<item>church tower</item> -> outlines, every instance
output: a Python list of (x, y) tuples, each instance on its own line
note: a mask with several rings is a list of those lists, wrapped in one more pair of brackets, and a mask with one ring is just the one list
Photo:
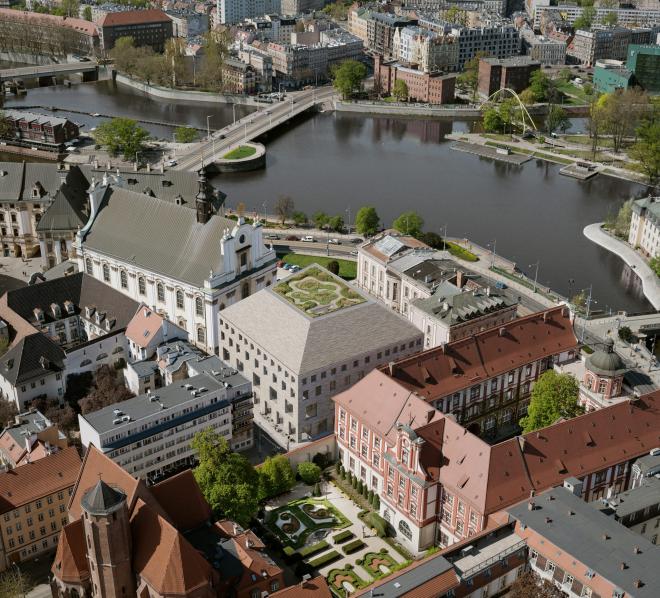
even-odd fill
[(197, 222), (204, 224), (208, 222), (212, 214), (212, 204), (214, 192), (212, 187), (207, 180), (205, 171), (203, 168), (199, 173), (198, 182), (199, 186), (197, 195), (196, 196), (196, 208)]
[(132, 570), (131, 553), (131, 534), (128, 508), (125, 494), (100, 480), (97, 484), (82, 497), (81, 503), (92, 587), (92, 597), (97, 598), (117, 598), (135, 596), (135, 577)]

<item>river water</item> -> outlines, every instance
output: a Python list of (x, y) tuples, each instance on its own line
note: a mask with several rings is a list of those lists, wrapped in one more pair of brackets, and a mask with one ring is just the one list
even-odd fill
[[(296, 119), (293, 128), (272, 133), (263, 140), (267, 148), (267, 168), (259, 172), (217, 176), (213, 182), (228, 195), (228, 205), (234, 207), (241, 201), (251, 210), (265, 208), (270, 213), (279, 194), (291, 195), (297, 208), (310, 215), (319, 210), (353, 219), (361, 205), (374, 205), (386, 226), (402, 211), (415, 210), (423, 216), (426, 229), (442, 232), (446, 225), (448, 236), (466, 237), (483, 246), (496, 242), (496, 252), (517, 262), (522, 270), (534, 274), (533, 266), (540, 259), (539, 281), (566, 295), (593, 284), (594, 309), (641, 311), (652, 309), (641, 293), (641, 285), (633, 271), (613, 255), (590, 242), (581, 234), (585, 225), (604, 219), (609, 212), (617, 210), (627, 198), (643, 196), (647, 190), (641, 185), (600, 175), (584, 183), (559, 175), (559, 166), (536, 160), (517, 167), (452, 150), (443, 137), (451, 131), (469, 130), (474, 124), (466, 121), (382, 118), (338, 113), (326, 113)], [(212, 116), (211, 127), (220, 128), (232, 120), (232, 106), (161, 101), (108, 81), (75, 86), (32, 89), (22, 98), (8, 98), (7, 105), (42, 106), (78, 110), (205, 127), (207, 114)], [(146, 125), (155, 137), (170, 138), (172, 127)], [(89, 127), (96, 126), (101, 119), (72, 113), (71, 118)], [(237, 118), (250, 110), (237, 106)], [(575, 128), (583, 128), (583, 122), (576, 121)]]

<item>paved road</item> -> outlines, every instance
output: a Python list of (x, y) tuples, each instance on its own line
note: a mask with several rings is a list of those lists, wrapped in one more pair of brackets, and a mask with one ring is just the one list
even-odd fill
[(583, 233), (590, 240), (618, 256), (628, 265), (633, 269), (642, 282), (643, 290), (645, 296), (651, 303), (655, 309), (660, 309), (660, 285), (658, 282), (658, 278), (642, 256), (626, 243), (606, 233), (602, 228), (602, 223), (595, 223), (585, 227)]
[(322, 87), (305, 91), (288, 93), (285, 100), (271, 104), (243, 118), (212, 134), (211, 139), (190, 145), (189, 153), (179, 157), (175, 170), (197, 170), (202, 162), (206, 164), (213, 162), (213, 156), (221, 156), (234, 147), (253, 139), (306, 110), (316, 104), (322, 103), (333, 98), (336, 91), (331, 87)]

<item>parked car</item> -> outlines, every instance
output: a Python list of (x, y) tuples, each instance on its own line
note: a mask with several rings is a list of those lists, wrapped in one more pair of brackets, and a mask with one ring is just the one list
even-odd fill
[(329, 244), (340, 245), (341, 243), (341, 241), (340, 240), (336, 238), (331, 238), (333, 239), (329, 239), (328, 242)]
[(285, 240), (292, 241), (297, 241), (298, 239), (299, 238), (293, 235), (290, 235), (286, 237)]
[(350, 243), (354, 244), (358, 244), (363, 242), (364, 241), (360, 238), (352, 238), (351, 240), (350, 238)]
[(496, 282), (495, 286), (498, 290), (499, 289), (503, 290), (507, 288), (507, 286), (505, 283), (501, 282)]
[(358, 251), (356, 250), (352, 250), (349, 254), (354, 256), (358, 255)]
[(289, 270), (294, 273), (299, 271), (300, 269), (301, 271), (301, 267), (297, 265), (292, 265), (290, 269)]
[(276, 234), (270, 233), (272, 234), (266, 234), (265, 237), (267, 239), (278, 239), (281, 237), (277, 234)]
[(315, 242), (315, 238), (314, 237), (310, 235), (305, 235), (307, 236), (303, 236), (300, 240), (303, 242)]
[(173, 159), (167, 162), (167, 164), (169, 167), (173, 167), (177, 165), (178, 164), (177, 160)]
[(283, 269), (288, 270), (290, 270), (292, 266), (291, 264), (287, 263), (286, 262), (283, 266)]

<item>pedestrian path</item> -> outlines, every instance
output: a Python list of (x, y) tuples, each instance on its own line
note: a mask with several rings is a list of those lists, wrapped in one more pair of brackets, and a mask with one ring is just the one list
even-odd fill
[(614, 237), (603, 230), (601, 222), (585, 226), (583, 233), (588, 239), (620, 257), (627, 265), (631, 267), (641, 280), (644, 294), (656, 310), (660, 310), (660, 284), (657, 276), (642, 256), (626, 243)]

